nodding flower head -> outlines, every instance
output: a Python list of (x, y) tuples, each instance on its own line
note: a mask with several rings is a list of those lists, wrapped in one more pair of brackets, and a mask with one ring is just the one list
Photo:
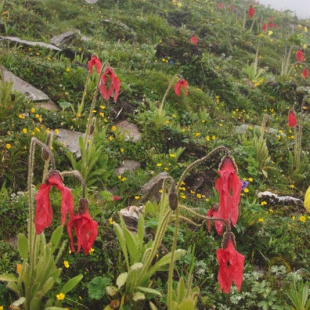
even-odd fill
[(53, 218), (53, 212), (50, 201), (50, 196), (49, 196), (51, 188), (54, 187), (60, 191), (62, 199), (61, 202), (61, 222), (64, 226), (67, 217), (67, 213), (69, 213), (69, 218), (73, 217), (73, 211), (74, 207), (73, 202), (73, 197), (70, 189), (63, 184), (63, 180), (59, 172), (55, 170), (51, 170), (45, 183), (41, 184), (35, 198), (36, 198), (36, 202), (35, 225), (37, 234), (42, 234), (43, 230), (51, 225)]
[(296, 116), (295, 111), (293, 108), (289, 110), (288, 117), (288, 124), (290, 128), (295, 128), (297, 123), (297, 119)]
[(295, 57), (296, 55), (296, 61), (299, 62), (303, 62), (304, 60), (304, 54), (301, 49), (297, 49), (299, 50), (297, 51)]
[[(99, 89), (102, 96), (105, 100), (107, 100), (113, 95), (114, 95), (113, 99), (115, 100), (113, 101), (117, 101), (119, 94), (121, 84), (120, 80), (115, 73), (113, 69), (109, 67), (101, 76), (100, 78), (101, 80), (99, 85)], [(106, 83), (107, 85), (108, 78), (110, 81), (110, 86), (108, 90)]]
[(184, 93), (186, 97), (188, 94), (188, 84), (186, 80), (182, 78), (180, 79), (179, 80), (175, 85), (174, 90), (174, 91), (177, 96), (180, 96), (181, 90), (182, 87), (184, 89)]
[(255, 10), (252, 5), (251, 5), (248, 11), (248, 14), (250, 18), (254, 18), (253, 17), (255, 13)]
[(99, 73), (100, 73), (102, 65), (101, 61), (100, 60), (96, 55), (92, 55), (91, 59), (90, 60), (89, 62), (88, 60), (88, 69), (90, 74), (92, 74), (93, 70), (94, 65), (95, 66), (98, 74)]

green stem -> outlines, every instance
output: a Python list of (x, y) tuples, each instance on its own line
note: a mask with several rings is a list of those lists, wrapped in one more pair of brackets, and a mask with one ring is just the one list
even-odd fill
[(163, 97), (162, 101), (160, 105), (159, 110), (162, 111), (164, 104), (164, 103), (169, 92), (171, 88), (176, 77), (181, 77), (179, 76), (181, 75), (177, 74), (175, 75), (174, 75), (170, 82), (166, 91)]

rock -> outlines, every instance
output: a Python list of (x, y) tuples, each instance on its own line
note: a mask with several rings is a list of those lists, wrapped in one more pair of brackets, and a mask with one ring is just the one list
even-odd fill
[(53, 100), (47, 100), (49, 101), (41, 102), (36, 102), (34, 103), (35, 107), (39, 107), (45, 109), (49, 111), (59, 111), (60, 109), (57, 104), (52, 101)]
[(59, 129), (59, 133), (55, 134), (57, 142), (58, 141), (68, 148), (68, 149), (71, 153), (75, 154), (76, 158), (80, 158), (81, 154), (79, 144), (79, 139), (82, 135), (84, 138), (85, 134), (83, 133), (65, 129)]
[(98, 0), (85, 0), (85, 2), (90, 4), (94, 4), (98, 2)]
[(161, 172), (144, 185), (141, 189), (141, 194), (142, 196), (140, 200), (143, 203), (149, 200), (155, 199), (156, 203), (160, 201), (161, 195), (160, 191), (162, 188), (163, 181), (169, 176), (167, 172)]
[[(258, 130), (262, 127), (258, 125), (253, 125), (243, 124), (241, 125), (236, 127), (235, 130), (236, 134), (245, 134), (248, 129), (249, 131), (249, 126), (252, 126), (253, 128), (253, 130)], [(269, 133), (271, 134), (285, 136), (285, 134), (279, 132), (279, 130), (272, 128), (268, 127), (264, 130)]]
[(53, 44), (57, 46), (63, 47), (63, 46), (68, 44), (72, 42), (77, 36), (78, 31), (70, 31), (63, 33), (53, 37), (50, 41)]
[(280, 196), (271, 192), (267, 191), (263, 192), (259, 192), (257, 196), (259, 200), (260, 199), (268, 201), (269, 204), (273, 204), (290, 205), (290, 204), (295, 206), (302, 207), (303, 205), (303, 201), (300, 199), (294, 197), (288, 196)]
[(124, 160), (122, 166), (119, 167), (115, 169), (114, 173), (117, 175), (121, 175), (127, 171), (133, 171), (139, 167), (140, 167), (140, 163), (134, 160)]
[(48, 96), (45, 93), (29, 84), (18, 77), (3, 67), (4, 79), (6, 81), (12, 81), (13, 83), (13, 88), (12, 86), (13, 91), (17, 91), (21, 93), (35, 102), (43, 102), (48, 101), (50, 100)]
[(141, 138), (141, 134), (138, 129), (138, 128), (135, 124), (131, 123), (126, 120), (123, 120), (118, 122), (114, 125), (118, 128), (119, 128), (120, 132), (125, 135), (125, 141), (127, 141), (138, 142)]
[(42, 42), (29, 41), (21, 39), (17, 37), (5, 36), (0, 36), (0, 40), (7, 40), (14, 43), (23, 44), (29, 46), (37, 46), (44, 47), (48, 49), (50, 49), (56, 51), (60, 51), (61, 49), (51, 44), (49, 44)]
[(137, 231), (139, 216), (141, 214), (144, 212), (144, 207), (143, 205), (139, 207), (135, 206), (130, 206), (119, 211), (120, 215), (122, 216), (126, 225), (127, 229), (134, 233), (138, 232)]

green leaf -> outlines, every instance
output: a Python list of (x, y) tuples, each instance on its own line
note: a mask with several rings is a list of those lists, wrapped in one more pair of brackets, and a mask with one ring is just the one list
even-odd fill
[(177, 300), (179, 304), (184, 298), (185, 296), (185, 286), (184, 279), (182, 276), (179, 280), (178, 284), (177, 293)]
[(62, 224), (61, 226), (60, 224), (55, 230), (52, 235), (50, 240), (50, 244), (52, 244), (52, 253), (54, 253), (54, 252), (58, 246), (61, 239), (63, 228)]
[(17, 307), (21, 305), (25, 302), (26, 298), (24, 297), (20, 297), (19, 299), (12, 303), (12, 307), (13, 306)]
[(149, 305), (151, 309), (152, 310), (158, 310), (158, 308), (150, 301), (149, 300)]
[(17, 282), (17, 280), (18, 280), (16, 276), (12, 274), (3, 274), (1, 275), (0, 276), (0, 281), (11, 282)]
[(115, 232), (122, 249), (125, 259), (128, 270), (129, 268), (129, 260), (125, 237), (121, 228), (120, 225), (114, 222), (113, 225), (115, 229)]
[(28, 240), (26, 236), (24, 234), (20, 233), (18, 236), (18, 250), (23, 260), (27, 260), (28, 258), (28, 251), (29, 249), (28, 244)]
[(83, 275), (79, 275), (75, 277), (67, 281), (67, 282), (62, 288), (60, 291), (64, 294), (68, 293), (70, 291), (80, 282), (83, 277)]
[(55, 307), (49, 307), (44, 310), (63, 310), (67, 308)]
[(141, 287), (139, 286), (137, 287), (140, 291), (144, 291), (143, 292), (157, 295), (161, 297), (162, 295), (159, 291), (151, 288), (145, 287)]
[(91, 299), (99, 300), (104, 296), (106, 292), (105, 290), (107, 286), (111, 284), (111, 282), (109, 278), (105, 277), (97, 276), (98, 277), (94, 277), (87, 285), (88, 289), (88, 294)]
[(118, 276), (118, 277), (116, 281), (116, 283), (119, 289), (125, 284), (128, 276), (128, 273), (126, 272), (122, 273)]
[(42, 290), (42, 295), (46, 295), (46, 294), (53, 286), (55, 282), (53, 277), (49, 277), (42, 287), (41, 292)]

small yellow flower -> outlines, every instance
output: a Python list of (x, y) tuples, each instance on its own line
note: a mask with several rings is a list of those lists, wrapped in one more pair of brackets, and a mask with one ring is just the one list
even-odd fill
[(296, 188), (295, 187), (294, 184), (291, 184), (290, 187), (292, 189)]
[(33, 108), (35, 107), (31, 108), (30, 112), (33, 113), (35, 112), (35, 108)]
[(112, 225), (113, 225), (114, 222), (111, 216), (109, 219), (109, 224)]
[(102, 117), (104, 117), (106, 115), (102, 112), (101, 112), (98, 114)]
[(175, 154), (171, 153), (168, 155), (172, 158), (176, 157), (175, 156)]
[(292, 217), (293, 222), (296, 218), (295, 216), (292, 216)]
[(65, 294), (61, 293), (60, 293), (56, 295), (56, 298), (59, 300), (63, 300), (65, 298)]
[(109, 138), (109, 141), (113, 141), (114, 139), (114, 137), (113, 136), (109, 136), (108, 140)]
[(305, 222), (306, 221), (306, 217), (304, 216), (300, 216), (299, 220), (302, 222)]
[(160, 167), (162, 166), (162, 163), (156, 163), (158, 164), (155, 166)]
[(0, 310), (4, 310), (4, 307), (2, 306), (0, 306)]
[(70, 68), (68, 66), (65, 70), (66, 72), (70, 72)]
[(195, 136), (198, 137), (202, 134), (200, 133), (196, 133)]
[(245, 193), (248, 193), (249, 191), (248, 187), (247, 189), (246, 187), (244, 190)]
[(259, 218), (258, 221), (259, 223), (263, 223), (264, 221), (264, 219), (263, 218)]
[(78, 113), (77, 116), (77, 118), (80, 118), (81, 117), (81, 113)]
[(7, 143), (6, 145), (6, 149), (10, 149), (11, 148), (11, 144)]
[(102, 109), (105, 109), (105, 106), (104, 105), (100, 105), (101, 110)]
[(251, 178), (248, 178), (249, 182), (253, 182), (253, 178), (249, 177)]
[(124, 148), (120, 148), (120, 152), (123, 153), (124, 153)]
[(267, 205), (267, 202), (266, 201), (262, 201), (261, 204), (262, 206)]
[(54, 134), (59, 134), (59, 130), (57, 129), (56, 128), (54, 132), (56, 133)]
[(64, 266), (65, 268), (69, 268), (70, 267), (69, 262), (65, 260), (64, 262)]
[(42, 122), (42, 118), (40, 116), (38, 120), (40, 121), (38, 122)]
[(95, 251), (94, 247), (93, 249), (92, 247), (89, 252), (91, 254)]
[(275, 211), (273, 209), (269, 209), (269, 212), (272, 213)]
[(206, 141), (210, 141), (210, 136), (206, 136), (205, 140), (206, 138)]
[(137, 200), (141, 199), (140, 198), (140, 196), (135, 196), (134, 198)]
[(210, 138), (214, 141), (216, 138), (216, 136), (214, 135)]
[(27, 133), (27, 129), (26, 128), (22, 128), (24, 129), (22, 130), (25, 135)]
[(115, 131), (117, 129), (116, 126), (112, 126), (111, 129), (113, 131)]
[(26, 117), (22, 114), (20, 114), (19, 113), (18, 118), (23, 119)]
[(122, 181), (123, 181), (123, 182), (127, 180), (126, 177), (124, 177), (120, 180)]
[(198, 193), (197, 195), (196, 195), (198, 199), (202, 198), (202, 195)]

